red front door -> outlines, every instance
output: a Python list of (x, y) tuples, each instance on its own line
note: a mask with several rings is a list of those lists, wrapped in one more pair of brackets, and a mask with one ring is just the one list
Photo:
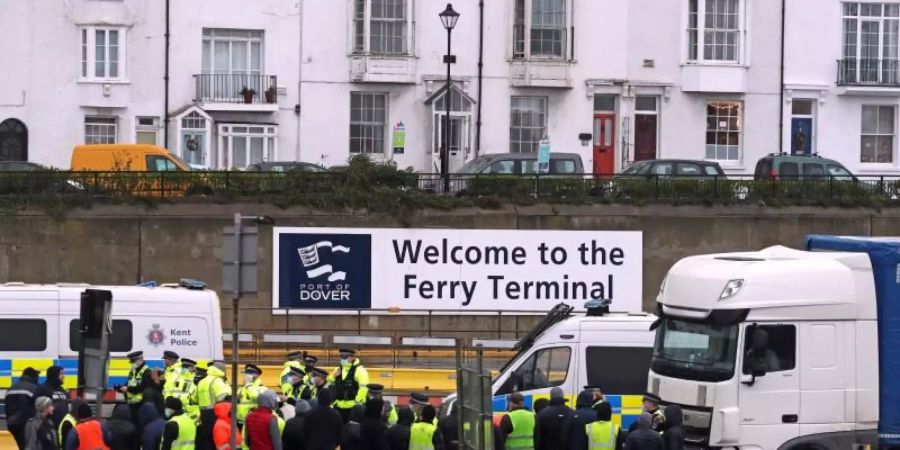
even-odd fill
[(594, 118), (594, 148), (593, 169), (594, 175), (613, 175), (615, 172), (615, 129), (616, 117), (614, 113), (595, 113)]

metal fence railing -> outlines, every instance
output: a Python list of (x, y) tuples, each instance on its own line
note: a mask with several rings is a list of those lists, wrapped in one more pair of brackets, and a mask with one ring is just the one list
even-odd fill
[(283, 197), (300, 198), (304, 196), (344, 196), (354, 193), (389, 193), (393, 191), (426, 195), (446, 194), (461, 197), (508, 199), (534, 198), (549, 199), (579, 199), (603, 202), (717, 202), (724, 203), (778, 200), (797, 200), (806, 203), (824, 202), (900, 204), (900, 175), (843, 176), (823, 176), (756, 180), (749, 176), (715, 176), (693, 177), (659, 176), (640, 177), (619, 175), (600, 176), (526, 175), (493, 175), (489, 176), (451, 175), (449, 192), (445, 192), (442, 176), (435, 174), (422, 174), (404, 171), (378, 172), (360, 175), (342, 171), (314, 173), (310, 172), (292, 172), (286, 173), (225, 171), (171, 172), (86, 172), (44, 171), (40, 172), (0, 172), (0, 196), (43, 196), (139, 198), (228, 197), (261, 199)]
[(860, 59), (852, 58), (837, 60), (837, 85), (863, 85), (886, 86), (900, 86), (900, 60), (884, 58), (882, 59)]
[(231, 103), (276, 103), (277, 77), (273, 75), (246, 73), (230, 73), (228, 74), (200, 74), (194, 75), (195, 87), (195, 100), (202, 102)]

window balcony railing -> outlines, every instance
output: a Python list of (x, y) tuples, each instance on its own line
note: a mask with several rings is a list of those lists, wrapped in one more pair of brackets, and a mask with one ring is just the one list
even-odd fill
[(852, 86), (870, 86), (893, 87), (900, 87), (900, 60), (896, 59), (845, 59), (837, 61), (837, 85)]
[(200, 74), (194, 75), (195, 87), (195, 100), (208, 103), (246, 103), (250, 104), (277, 103), (277, 77), (273, 75), (234, 73), (228, 74)]

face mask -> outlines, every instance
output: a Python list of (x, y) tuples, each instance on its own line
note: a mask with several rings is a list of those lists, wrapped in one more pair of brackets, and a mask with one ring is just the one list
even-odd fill
[(256, 378), (256, 376), (252, 374), (245, 374), (244, 377), (245, 384), (251, 384)]
[(132, 368), (135, 369), (139, 369), (141, 367), (142, 363), (140, 362), (136, 362), (132, 363)]
[(351, 364), (348, 358), (344, 357), (346, 358), (341, 358), (341, 360), (340, 362), (342, 366), (347, 366)]
[(165, 408), (164, 413), (166, 418), (171, 418), (175, 411), (169, 408)]

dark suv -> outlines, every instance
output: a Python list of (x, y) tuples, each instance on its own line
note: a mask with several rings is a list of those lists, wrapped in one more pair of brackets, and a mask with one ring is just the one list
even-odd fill
[(855, 180), (856, 178), (840, 163), (834, 160), (813, 155), (772, 154), (760, 159), (755, 167), (754, 179), (759, 180), (785, 179), (792, 180), (815, 179)]

